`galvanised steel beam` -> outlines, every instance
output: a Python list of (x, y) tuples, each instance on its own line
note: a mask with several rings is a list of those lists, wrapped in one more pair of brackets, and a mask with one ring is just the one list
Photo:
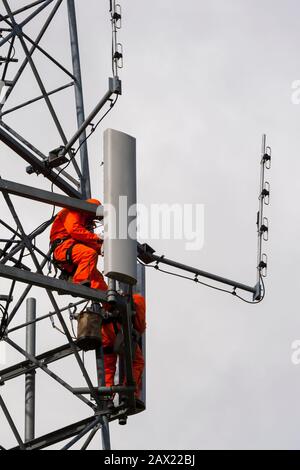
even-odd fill
[[(9, 261), (11, 261), (14, 255), (19, 252), (25, 248), (25, 240), (22, 238), (19, 243), (6, 254), (6, 255), (3, 253), (0, 259), (0, 264), (5, 264)], [(30, 234), (28, 236), (28, 241), (30, 245), (31, 246), (34, 239), (38, 236), (42, 234), (51, 224), (54, 219), (54, 217), (52, 217), (52, 218), (36, 229)], [(44, 268), (45, 264), (49, 261), (50, 257), (50, 250), (47, 256), (43, 254), (43, 259), (44, 257), (42, 268)], [(1, 225), (4, 222), (0, 220)], [(28, 244), (27, 242), (27, 246), (28, 248)]]
[(63, 295), (69, 295), (97, 302), (107, 302), (107, 296), (106, 292), (90, 288), (69, 282), (45, 276), (41, 274), (24, 271), (14, 267), (10, 267), (0, 264), (0, 277), (31, 285), (47, 289), (50, 291), (55, 291)]
[[(19, 260), (14, 257), (13, 257), (9, 260), (20, 268), (24, 270), (29, 272), (31, 269), (25, 265), (20, 262), (20, 260)], [(1, 257), (5, 255), (6, 253), (4, 250), (0, 249), (0, 259), (1, 261)]]
[[(82, 79), (80, 59), (79, 44), (77, 27), (76, 12), (74, 0), (67, 0), (68, 15), (69, 21), (70, 42), (73, 68), (73, 73), (75, 77), (75, 98), (78, 128), (81, 127), (85, 120), (84, 100), (83, 95)], [(87, 135), (85, 130), (79, 138), (81, 165), (81, 188), (82, 196), (85, 200), (91, 197), (91, 188), (89, 164), (87, 140)]]
[[(10, 135), (17, 139), (17, 141), (21, 142), (25, 147), (29, 149), (35, 154), (40, 157), (43, 161), (47, 160), (47, 157), (38, 149), (31, 143), (13, 129), (7, 125), (8, 124), (3, 122), (5, 121), (1, 121), (0, 124)], [(60, 167), (57, 167), (56, 170), (60, 175), (61, 176), (63, 176), (75, 185), (76, 188), (79, 188), (80, 184), (80, 182)], [(1, 109), (1, 103), (0, 105), (0, 111)]]
[[(54, 445), (65, 440), (76, 436), (84, 430), (87, 426), (95, 421), (95, 416), (91, 416), (91, 417), (55, 431), (51, 433), (47, 434), (32, 441), (25, 443), (24, 444), (25, 449), (34, 451), (41, 450)], [(9, 450), (20, 450), (19, 446)]]
[[(52, 21), (62, 3), (63, 0), (58, 0), (55, 5), (42, 28), (35, 41), (35, 46), (33, 46), (30, 50), (30, 54), (32, 55), (36, 49), (36, 47), (39, 43), (43, 37)], [(14, 90), (15, 86), (20, 78), (28, 63), (28, 59), (26, 58), (25, 58), (9, 88), (5, 96), (5, 100), (3, 104), (0, 103), (0, 107), (2, 110), (2, 108), (12, 92)], [(7, 15), (8, 19), (9, 15)]]
[[(40, 317), (38, 317), (33, 321), (24, 323), (16, 326), (8, 330), (7, 333), (8, 335), (14, 332), (24, 328), (29, 325), (33, 323), (37, 323), (50, 318), (56, 315), (56, 312), (49, 312), (49, 313)], [(85, 303), (86, 303), (85, 299), (80, 301), (75, 303), (70, 303), (68, 306), (61, 309), (60, 310), (61, 313), (67, 310), (69, 310)], [(0, 295), (0, 299), (1, 301), (1, 297)]]
[[(0, 370), (0, 385), (2, 385), (6, 382), (38, 369), (40, 367), (36, 364), (33, 364), (30, 360), (26, 360), (5, 369)], [(44, 365), (48, 365), (65, 358), (71, 356), (73, 353), (69, 344), (67, 344), (62, 346), (46, 352), (36, 357), (37, 360), (43, 362)]]
[(80, 450), (87, 450), (93, 439), (97, 433), (98, 431), (98, 427), (95, 427), (91, 432), (90, 434), (83, 445)]
[(66, 155), (72, 149), (74, 145), (77, 141), (84, 133), (89, 125), (91, 124), (93, 120), (98, 114), (105, 105), (110, 99), (113, 94), (117, 92), (116, 91), (112, 86), (106, 93), (104, 96), (82, 124), (78, 130), (70, 140), (65, 146), (61, 153), (62, 155)]
[[(25, 376), (25, 438), (25, 442), (35, 439), (35, 426), (36, 404), (36, 386), (35, 371), (28, 371)], [(33, 356), (37, 355), (36, 354), (36, 325), (34, 321), (36, 318), (36, 298), (28, 298), (26, 306), (26, 318), (27, 322), (32, 322), (26, 328), (26, 352)]]
[[(37, 43), (33, 40), (22, 30), (22, 37), (24, 37), (31, 44), (42, 53), (52, 62), (65, 73), (74, 80), (75, 80), (75, 76), (70, 72), (61, 64)], [(10, 26), (9, 30), (12, 29), (16, 28), (16, 23), (13, 16), (12, 16), (10, 21), (6, 19), (3, 20)], [(14, 41), (16, 36), (15, 35), (10, 43), (10, 48), (11, 50), (11, 45), (13, 41)], [(7, 59), (9, 59), (10, 55), (8, 53)], [(5, 64), (8, 65), (9, 60)], [(13, 21), (14, 23), (10, 22)], [(18, 32), (15, 33), (18, 34)]]
[(234, 288), (242, 290), (253, 294), (257, 294), (257, 286), (252, 287), (211, 273), (191, 267), (187, 265), (168, 259), (163, 256), (159, 256), (154, 254), (154, 250), (150, 247), (145, 244), (138, 244), (138, 256), (141, 261), (148, 265), (154, 262), (165, 265), (194, 274), (196, 276), (195, 281), (196, 282), (198, 276), (207, 278), (214, 281), (230, 286)]
[[(63, 331), (69, 342), (79, 367), (88, 386), (91, 390), (91, 393), (97, 404), (98, 403), (98, 399), (97, 395), (94, 395), (93, 386), (92, 382), (86, 369), (83, 361), (79, 354), (76, 346), (64, 319), (61, 313), (58, 305), (52, 292), (53, 288), (49, 288), (45, 286), (49, 299), (52, 304), (63, 330)], [(29, 251), (33, 262), (39, 275), (44, 279), (44, 273), (35, 253), (30, 239), (25, 232), (17, 213), (12, 203), (8, 194), (4, 192), (4, 197), (17, 226), (26, 247)], [(57, 380), (66, 388), (72, 391), (73, 389), (61, 379), (52, 373), (39, 362), (40, 367), (48, 374), (52, 376), (56, 380)], [(12, 346), (18, 350), (33, 362), (37, 362), (35, 358), (24, 351), (16, 344)], [(66, 293), (72, 295), (68, 287), (78, 287), (73, 284), (66, 282), (66, 291), (61, 291), (61, 293)], [(101, 301), (107, 300), (106, 292), (102, 292), (103, 295)], [(8, 344), (12, 344), (12, 341), (8, 338), (5, 339)], [(78, 397), (82, 400), (85, 401), (85, 397)], [(89, 291), (93, 291), (93, 289), (86, 289)], [(14, 275), (13, 280), (17, 280)], [(86, 298), (84, 294), (81, 298)], [(101, 291), (97, 292), (101, 295)], [(122, 307), (121, 302), (120, 305)]]
[(71, 78), (76, 81), (76, 77), (70, 72), (61, 64), (45, 50), (40, 46), (33, 40), (27, 35), (23, 32), (22, 33), (23, 37), (34, 46), (38, 50), (43, 54), (53, 63), (66, 74)]
[[(47, 367), (43, 362), (39, 361), (35, 357), (28, 353), (16, 343), (12, 341), (7, 337), (3, 340), (8, 344), (17, 351), (33, 363), (35, 364), (44, 372), (61, 386), (65, 389), (72, 393), (73, 393), (73, 387), (66, 382), (56, 374)], [(95, 410), (95, 405), (84, 397), (80, 395), (76, 395), (77, 399), (78, 398), (87, 405)], [(77, 347), (73, 344), (73, 345), (69, 344), (72, 348), (72, 352), (78, 354)], [(74, 345), (74, 348), (72, 347)]]
[[(45, 0), (44, 4), (28, 16), (25, 20), (21, 22), (18, 26), (21, 29), (28, 23), (36, 16), (46, 7), (54, 1), (55, 0)], [(14, 30), (4, 38), (2, 40), (0, 43), (0, 47), (1, 47), (14, 36), (16, 35), (16, 31)], [(8, 13), (8, 17), (11, 17), (10, 12), (9, 10)], [(5, 4), (6, 0), (2, 0), (5, 6)]]
[(9, 64), (12, 57), (12, 56), (14, 49), (15, 38), (14, 36), (10, 42), (9, 50), (7, 56), (7, 60), (4, 66), (4, 67), (1, 79), (3, 81), (5, 81), (6, 76)]
[[(1, 117), (16, 111), (36, 102), (41, 100), (45, 97), (41, 95), (37, 97), (27, 101), (12, 108), (11, 108), (4, 112), (0, 114)], [(74, 85), (74, 82), (72, 82), (57, 88), (47, 93), (48, 97)]]
[[(43, 94), (45, 102), (51, 115), (57, 130), (65, 146), (66, 146), (68, 141), (60, 121), (52, 103), (48, 95), (42, 79), (40, 74), (33, 60), (29, 50), (25, 41), (21, 33), (19, 33), (18, 36), (19, 39), (25, 54), (28, 59), (29, 64), (36, 80), (42, 94)], [(71, 147), (68, 152), (71, 162), (73, 166), (79, 177), (82, 175), (76, 161), (73, 157)], [(4, 3), (8, 0), (2, 0)]]
[[(136, 390), (136, 386), (116, 385), (117, 386), (105, 387), (106, 386), (100, 387), (96, 387), (94, 388), (94, 392), (99, 394), (100, 395), (108, 395), (110, 396), (119, 393), (126, 394), (130, 394)], [(81, 387), (83, 388), (74, 388), (73, 391), (74, 395), (86, 395), (90, 394), (90, 390), (87, 388)]]
[(0, 125), (0, 140), (15, 152), (28, 163), (39, 173), (44, 175), (48, 179), (66, 194), (71, 197), (77, 198), (81, 198), (81, 194), (56, 173), (51, 170), (46, 166), (44, 162), (37, 158), (34, 154), (15, 139), (1, 127), (1, 122)]
[(81, 439), (87, 434), (91, 431), (96, 427), (97, 427), (101, 424), (102, 420), (102, 418), (100, 415), (93, 420), (95, 421), (89, 424), (76, 436), (67, 444), (60, 450), (66, 451), (67, 450), (68, 450)]
[[(13, 15), (15, 16), (21, 13), (22, 13), (27, 10), (44, 2), (46, 1), (44, 0), (38, 0), (34, 2), (19, 9), (12, 12)], [(0, 15), (0, 21), (9, 18), (9, 15)]]
[(0, 179), (0, 192), (6, 193), (17, 196), (55, 206), (70, 209), (83, 211), (100, 218), (104, 216), (104, 209), (102, 206), (98, 206), (76, 198), (69, 197), (59, 194), (24, 185), (6, 180)]
[(0, 122), (1, 127), (3, 127), (8, 133), (10, 135), (27, 148), (29, 149), (44, 162), (47, 158), (44, 154), (31, 143), (18, 133), (15, 129), (11, 128), (9, 125), (2, 120)]

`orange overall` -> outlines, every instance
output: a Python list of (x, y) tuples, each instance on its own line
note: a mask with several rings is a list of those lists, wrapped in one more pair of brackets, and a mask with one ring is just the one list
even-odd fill
[[(107, 291), (107, 285), (102, 275), (97, 269), (98, 257), (101, 251), (102, 241), (97, 235), (89, 231), (86, 227), (91, 221), (91, 216), (85, 212), (66, 209), (62, 209), (57, 215), (53, 223), (50, 235), (50, 239), (51, 243), (62, 241), (58, 245), (53, 254), (56, 261), (60, 263), (63, 269), (73, 274), (73, 283), (80, 283), (89, 281), (92, 288)], [(134, 294), (134, 301), (136, 312), (134, 323), (134, 327), (141, 335), (145, 330), (145, 301), (142, 295)], [(137, 396), (139, 393), (144, 366), (144, 359), (139, 345), (136, 345), (135, 353), (133, 363), (133, 369), (134, 379), (137, 385)], [(117, 354), (105, 354), (104, 362), (106, 386), (112, 386), (114, 382)], [(116, 339), (116, 335), (113, 323), (103, 325), (102, 329), (103, 347), (112, 348)], [(71, 263), (67, 261), (67, 252), (72, 247), (71, 258)], [(100, 205), (99, 201), (91, 199), (87, 201)]]
[[(65, 270), (71, 273), (76, 268), (73, 278), (74, 283), (90, 282), (92, 288), (106, 291), (107, 287), (102, 275), (97, 269), (97, 265), (98, 257), (101, 251), (102, 241), (97, 235), (89, 231), (86, 226), (91, 220), (91, 216), (83, 211), (79, 211), (63, 209), (56, 217), (52, 226), (50, 237), (51, 244), (60, 240), (61, 242), (54, 251), (54, 257), (56, 261), (60, 263)], [(72, 264), (68, 263), (66, 258), (69, 248), (72, 248)], [(89, 202), (100, 202), (95, 200), (89, 200)]]
[[(140, 335), (144, 333), (146, 326), (145, 314), (146, 312), (145, 300), (143, 296), (139, 294), (134, 294), (133, 297), (136, 313), (134, 319), (134, 327)], [(136, 392), (136, 396), (139, 397), (141, 389), (141, 381), (145, 363), (140, 346), (136, 343), (135, 348), (135, 352), (133, 360), (133, 374), (137, 387)], [(104, 364), (105, 370), (106, 386), (113, 386), (116, 369), (117, 355), (118, 354), (110, 353), (104, 355)], [(103, 326), (102, 332), (103, 348), (113, 348), (116, 337), (116, 333), (113, 323), (108, 324)]]

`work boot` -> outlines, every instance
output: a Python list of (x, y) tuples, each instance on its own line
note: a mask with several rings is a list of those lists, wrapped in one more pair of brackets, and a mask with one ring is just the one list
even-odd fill
[(127, 416), (122, 416), (124, 417), (119, 418), (119, 425), (123, 426), (127, 425), (127, 420), (128, 420)]
[(144, 402), (138, 398), (135, 398), (135, 409), (131, 408), (128, 413), (128, 416), (130, 416), (138, 414), (144, 411), (145, 411), (146, 408)]
[(144, 402), (138, 398), (135, 398), (136, 412), (139, 413), (145, 411), (146, 408)]
[(104, 409), (110, 412), (111, 413), (113, 413), (114, 409), (115, 409), (114, 402), (112, 397), (104, 397), (102, 400), (103, 405)]

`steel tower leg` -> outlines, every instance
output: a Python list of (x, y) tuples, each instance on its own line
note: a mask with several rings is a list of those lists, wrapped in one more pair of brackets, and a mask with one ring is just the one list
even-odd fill
[[(25, 379), (25, 442), (32, 441), (35, 437), (35, 370), (26, 374)], [(26, 326), (26, 352), (31, 355), (35, 357), (36, 355), (36, 324), (32, 323)], [(36, 319), (36, 300), (32, 298), (28, 298), (26, 305), (26, 322), (34, 322)]]
[[(75, 85), (75, 97), (77, 117), (78, 129), (85, 122), (85, 117), (83, 93), (79, 46), (77, 26), (75, 5), (74, 0), (67, 0), (68, 10), (69, 25), (71, 48), (73, 68), (73, 74), (76, 80)], [(89, 169), (88, 150), (86, 139), (86, 131), (84, 131), (79, 139), (79, 143), (81, 146), (80, 150), (81, 162), (81, 191), (83, 200), (91, 197), (90, 173)]]
[[(105, 379), (104, 360), (103, 347), (96, 349), (96, 356), (97, 378), (98, 388), (105, 386)], [(102, 447), (103, 450), (111, 450), (110, 434), (109, 425), (108, 419), (104, 415), (101, 420)], [(107, 406), (106, 400), (103, 400), (103, 408)]]

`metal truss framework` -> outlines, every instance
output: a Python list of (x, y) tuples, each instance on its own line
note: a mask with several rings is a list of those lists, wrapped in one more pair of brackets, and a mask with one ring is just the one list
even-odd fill
[[(53, 222), (53, 217), (27, 233), (12, 198), (19, 197), (52, 206), (83, 210), (99, 217), (104, 215), (96, 206), (85, 201), (91, 194), (87, 138), (89, 125), (94, 130), (96, 126), (93, 121), (101, 111), (106, 115), (113, 106), (121, 92), (121, 83), (118, 76), (118, 69), (122, 67), (123, 57), (122, 48), (117, 39), (117, 33), (121, 25), (121, 9), (113, 0), (109, 2), (112, 26), (113, 42), (112, 67), (114, 76), (109, 79), (108, 89), (93, 110), (85, 118), (76, 16), (74, 0), (39, 0), (26, 4), (15, 10), (10, 7), (12, 1), (2, 0), (4, 10), (0, 17), (0, 47), (4, 54), (0, 55), (2, 100), (0, 106), (0, 140), (28, 164), (27, 173), (42, 175), (64, 194), (51, 192), (0, 179), (0, 189), (16, 228), (0, 218), (0, 226), (10, 234), (0, 240), (0, 277), (12, 281), (7, 295), (0, 295), (0, 307), (3, 315), (1, 324), (2, 340), (23, 356), (25, 360), (0, 372), (0, 386), (18, 377), (25, 376), (26, 428), (25, 439), (22, 439), (8, 408), (0, 394), (0, 405), (17, 443), (14, 449), (33, 450), (44, 449), (66, 440), (71, 439), (63, 448), (67, 450), (84, 438), (82, 449), (87, 449), (97, 432), (101, 429), (103, 449), (110, 449), (109, 422), (118, 420), (124, 424), (129, 416), (136, 413), (134, 394), (135, 387), (132, 368), (131, 301), (117, 294), (113, 281), (109, 287), (113, 295), (76, 285), (51, 277), (48, 268), (51, 253), (40, 248), (37, 242)], [(109, 388), (105, 387), (103, 353), (100, 348), (96, 353), (97, 387), (93, 384), (80, 355), (80, 351), (62, 314), (67, 310), (90, 301), (100, 303), (110, 299), (114, 300), (114, 308), (119, 311), (125, 342), (125, 352), (122, 367), (124, 376), (120, 382), (126, 384)], [(260, 204), (257, 223), (258, 229), (258, 249), (257, 282), (255, 286), (250, 286), (169, 260), (163, 256), (157, 256), (152, 248), (147, 245), (138, 245), (138, 257), (141, 264), (139, 289), (143, 291), (145, 265), (159, 269), (162, 264), (194, 275), (193, 281), (198, 282), (201, 277), (232, 287), (234, 296), (238, 288), (253, 295), (254, 303), (262, 299), (262, 277), (266, 274), (267, 258), (262, 253), (262, 242), (268, 238), (268, 223), (263, 214), (263, 206), (269, 202), (270, 188), (265, 179), (265, 170), (270, 167), (271, 149), (267, 147), (264, 136), (261, 164)], [(92, 415), (86, 419), (35, 439), (34, 422), (34, 372), (41, 370), (88, 407)], [(57, 131), (59, 145), (47, 155), (4, 120), (21, 109), (26, 109), (36, 102), (44, 102)], [(63, 4), (67, 5), (72, 63), (72, 70), (52, 56), (41, 44), (42, 40)], [(35, 324), (49, 318), (57, 319), (68, 341), (65, 345), (38, 355), (35, 351)], [(68, 138), (50, 98), (70, 88), (74, 87), (77, 125), (73, 135)], [(73, 356), (85, 380), (86, 388), (76, 388), (66, 382), (49, 368), (54, 362)], [(42, 79), (35, 61), (35, 55), (37, 51), (66, 75), (68, 82), (50, 91)], [(31, 70), (32, 76), (39, 88), (40, 94), (21, 104), (9, 106), (10, 97), (14, 95), (15, 88), (27, 67)], [(52, 306), (52, 312), (36, 319), (35, 302), (28, 298), (33, 286), (44, 289)], [(33, 39), (27, 29), (31, 22), (47, 11), (47, 16), (37, 36)], [(11, 339), (11, 334), (25, 328), (27, 339), (25, 349)], [(27, 319), (25, 323), (14, 326), (12, 324), (27, 299)], [(61, 307), (54, 293), (71, 296), (78, 298), (70, 305)], [(15, 50), (18, 42), (24, 58), (20, 65), (16, 66)], [(119, 398), (118, 406), (110, 407), (106, 398), (117, 394)], [(20, 296), (15, 299), (16, 286), (26, 284)], [(18, 67), (10, 77), (11, 67)], [(66, 170), (71, 166), (73, 173)]]
[[(74, 437), (70, 444), (74, 444), (86, 434), (90, 432), (94, 436), (96, 431), (101, 428), (104, 448), (110, 448), (108, 422), (120, 419), (126, 419), (129, 414), (133, 414), (135, 409), (134, 396), (135, 385), (133, 380), (130, 323), (128, 319), (130, 315), (130, 306), (118, 295), (116, 306), (120, 312), (126, 348), (125, 360), (126, 380), (126, 387), (118, 386), (111, 388), (105, 387), (103, 368), (103, 353), (100, 348), (96, 353), (96, 360), (98, 375), (98, 387), (94, 386), (81, 358), (79, 350), (70, 333), (62, 314), (67, 308), (60, 308), (54, 295), (55, 291), (61, 294), (69, 295), (86, 300), (96, 302), (107, 302), (107, 293), (74, 284), (47, 276), (43, 270), (47, 265), (50, 259), (49, 253), (45, 253), (34, 244), (34, 240), (48, 227), (48, 222), (28, 235), (25, 231), (7, 190), (2, 187), (1, 190), (17, 226), (17, 231), (4, 222), (0, 221), (12, 234), (12, 238), (6, 241), (6, 248), (1, 252), (0, 271), (0, 277), (12, 280), (11, 288), (8, 296), (1, 298), (6, 303), (5, 309), (9, 315), (5, 324), (6, 332), (2, 339), (9, 345), (25, 357), (26, 361), (4, 370), (0, 371), (0, 384), (4, 385), (8, 381), (25, 374), (27, 378), (37, 369), (41, 370), (83, 402), (96, 414), (93, 420), (88, 420), (83, 428), (77, 425), (61, 430), (38, 440), (26, 439), (26, 447), (22, 441), (2, 398), (0, 400), (0, 405), (21, 448), (34, 449), (43, 448), (70, 437)], [(57, 317), (69, 343), (64, 346), (37, 356), (22, 348), (15, 342), (10, 339), (10, 334), (25, 327), (29, 336), (32, 327), (38, 322), (53, 316)], [(52, 314), (45, 315), (40, 318), (35, 318), (35, 312), (30, 311), (30, 298), (27, 313), (32, 315), (26, 323), (10, 329), (10, 325), (30, 292), (33, 285), (45, 289), (54, 310)], [(82, 393), (71, 386), (56, 374), (50, 370), (49, 365), (70, 355), (74, 356), (87, 384), (87, 389)], [(74, 199), (68, 198), (68, 207), (75, 209), (81, 207), (86, 207), (89, 212), (95, 214), (97, 206)], [(17, 281), (26, 284), (24, 291), (14, 307), (9, 311)], [(107, 401), (105, 397), (111, 396), (119, 393), (123, 398), (118, 407), (106, 409)], [(31, 272), (31, 268), (19, 265), (25, 250), (29, 252), (33, 261), (36, 272)], [(60, 206), (64, 206), (65, 196), (53, 195), (47, 204), (52, 204), (54, 197)], [(82, 300), (72, 304), (72, 307), (83, 302)], [(85, 397), (86, 392), (90, 394), (91, 400)], [(3, 182), (6, 188), (10, 187), (9, 183)], [(40, 191), (40, 197), (44, 197), (44, 191)], [(13, 247), (8, 251), (8, 245)], [(14, 266), (7, 266), (8, 262)], [(78, 429), (81, 431), (75, 436)], [(16, 184), (11, 184), (14, 189)]]
[[(90, 175), (87, 140), (89, 126), (94, 130), (93, 120), (102, 112), (106, 115), (114, 105), (122, 89), (118, 74), (122, 59), (116, 37), (121, 21), (120, 9), (113, 0), (109, 2), (115, 51), (113, 55), (113, 77), (109, 79), (109, 87), (87, 118), (85, 117), (76, 14), (74, 0), (40, 0), (29, 3), (24, 1), (22, 6), (15, 10), (11, 7), (12, 1), (4, 0), (0, 20), (0, 45), (1, 51), (0, 64), (2, 68), (0, 87), (2, 98), (0, 106), (0, 140), (30, 165), (26, 168), (28, 174), (41, 174), (64, 194), (59, 194), (0, 179), (0, 190), (16, 226), (12, 227), (8, 222), (0, 219), (0, 224), (10, 235), (0, 240), (0, 277), (13, 281), (7, 295), (0, 295), (2, 315), (1, 329), (2, 335), (1, 340), (25, 357), (25, 361), (0, 372), (0, 382), (2, 386), (16, 377), (25, 376), (25, 403), (26, 419), (25, 439), (23, 440), (1, 395), (0, 405), (18, 445), (17, 449), (43, 449), (68, 439), (72, 439), (63, 448), (68, 449), (88, 435), (81, 449), (87, 449), (97, 432), (101, 429), (103, 449), (110, 449), (109, 422), (116, 420), (126, 421), (128, 416), (135, 413), (134, 384), (132, 367), (130, 303), (116, 293), (114, 297), (114, 309), (118, 309), (125, 339), (126, 352), (124, 356), (125, 386), (105, 388), (103, 353), (101, 347), (95, 354), (98, 383), (94, 386), (80, 355), (80, 351), (62, 314), (71, 307), (60, 307), (54, 293), (72, 296), (81, 299), (73, 302), (72, 307), (91, 301), (99, 303), (107, 300), (106, 293), (50, 277), (46, 270), (51, 260), (50, 250), (46, 252), (38, 246), (37, 240), (51, 225), (53, 217), (29, 233), (25, 231), (22, 218), (15, 207), (12, 197), (17, 196), (53, 206), (83, 210), (101, 218), (101, 209), (84, 201), (91, 197)], [(93, 415), (85, 420), (36, 439), (34, 428), (34, 396), (35, 392), (34, 375), (38, 369), (46, 374), (87, 406)], [(21, 109), (26, 109), (36, 102), (44, 102), (58, 135), (58, 148), (45, 154), (5, 121), (6, 116), (12, 116)], [(66, 5), (69, 28), (72, 70), (59, 61), (41, 45), (43, 38), (54, 21), (60, 9)], [(35, 327), (37, 322), (56, 317), (68, 341), (66, 345), (39, 355), (35, 355)], [(61, 92), (74, 87), (77, 125), (73, 136), (67, 137), (60, 119), (50, 98)], [(79, 392), (50, 369), (49, 365), (69, 356), (73, 356), (87, 384), (84, 393)], [(10, 99), (26, 69), (30, 69), (34, 80), (40, 91), (39, 95), (17, 105), (9, 106)], [(37, 51), (66, 76), (67, 83), (49, 90), (41, 75), (35, 60), (35, 55)], [(33, 286), (39, 287), (45, 290), (54, 311), (36, 319), (36, 303), (28, 297)], [(26, 350), (11, 339), (11, 333), (26, 328)], [(26, 300), (27, 304), (27, 322), (13, 327), (12, 323)], [(38, 35), (33, 39), (28, 29), (33, 20), (40, 21), (41, 26)], [(109, 408), (107, 396), (119, 395), (119, 405)], [(16, 300), (14, 296), (18, 283), (26, 284), (22, 293)], [(20, 50), (25, 58), (18, 64)], [(72, 165), (74, 176), (66, 168)], [(47, 14), (46, 20), (38, 20), (42, 15)], [(30, 255), (31, 263), (25, 258)]]

